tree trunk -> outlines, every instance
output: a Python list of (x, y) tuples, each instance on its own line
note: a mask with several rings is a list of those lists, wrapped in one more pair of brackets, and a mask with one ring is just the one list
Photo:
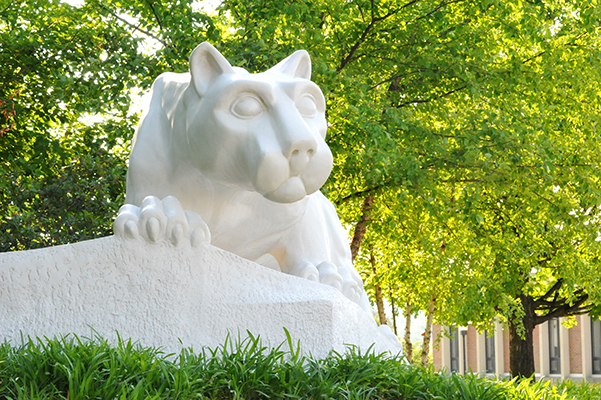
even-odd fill
[(375, 259), (373, 255), (373, 249), (370, 253), (370, 261), (372, 269), (373, 276), (374, 282), (374, 289), (376, 302), (380, 324), (387, 324), (387, 321), (385, 313), (382, 294), (380, 285), (378, 281), (378, 277), (375, 263)]
[(431, 296), (428, 307), (428, 312), (424, 334), (422, 347), (421, 360), (421, 364), (425, 367), (428, 363), (428, 359), (430, 342), (433, 316), (436, 309), (437, 292), (435, 287)]
[(411, 320), (412, 306), (409, 300), (407, 300), (405, 311), (405, 321), (406, 319), (405, 328), (404, 342), (405, 346), (405, 355), (409, 363), (411, 363), (413, 359), (413, 349), (411, 339)]
[(368, 195), (365, 197), (362, 209), (362, 215), (355, 228), (353, 238), (350, 247), (351, 247), (352, 261), (354, 262), (359, 250), (362, 241), (366, 231), (367, 225), (369, 221), (374, 199), (372, 195)]
[(393, 330), (396, 336), (397, 335), (398, 335), (397, 331), (396, 316), (395, 304), (393, 294), (392, 289), (389, 289), (390, 300), (391, 304), (392, 314)]
[(514, 322), (510, 317), (509, 322), (509, 341), (510, 363), (510, 372), (513, 377), (520, 379), (534, 377), (535, 370), (534, 363), (533, 340), (533, 332), (535, 325), (535, 320), (536, 316), (534, 303), (532, 297), (520, 295), (525, 314), (522, 318), (524, 329), (524, 338), (522, 338), (518, 332), (518, 321)]

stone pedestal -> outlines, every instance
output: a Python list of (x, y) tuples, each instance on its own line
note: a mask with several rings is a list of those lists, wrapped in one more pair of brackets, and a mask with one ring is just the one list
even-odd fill
[(209, 245), (193, 248), (187, 240), (177, 249), (167, 243), (149, 244), (142, 240), (125, 241), (112, 236), (84, 242), (36, 250), (0, 254), (0, 340), (9, 340), (14, 346), (21, 343), (21, 335), (47, 337), (70, 333), (89, 338), (93, 331), (112, 341), (116, 341), (117, 333), (123, 338), (131, 338), (145, 346), (161, 347), (167, 352), (177, 352), (184, 346), (199, 350), (203, 346), (215, 347), (223, 343), (228, 333), (245, 337), (247, 331), (261, 336), (264, 344), (277, 346), (286, 340), (284, 327), (288, 329), (295, 343), (300, 340), (302, 352), (323, 358), (331, 349), (344, 352), (345, 344), (354, 344), (364, 351), (373, 344), (376, 352), (400, 352), (400, 343), (389, 339), (366, 312), (331, 287), (271, 270)]

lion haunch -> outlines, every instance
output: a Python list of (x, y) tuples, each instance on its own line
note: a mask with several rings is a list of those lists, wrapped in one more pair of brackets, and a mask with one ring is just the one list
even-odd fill
[(117, 234), (127, 238), (142, 236), (152, 242), (167, 238), (177, 245), (187, 238), (196, 244), (204, 241), (271, 268), (334, 286), (370, 313), (370, 309), (360, 276), (353, 267), (347, 239), (333, 206), (319, 190), (329, 176), (332, 166), (332, 155), (326, 143), (325, 99), (317, 85), (310, 81), (311, 63), (306, 51), (297, 51), (266, 72), (253, 74), (231, 65), (211, 44), (201, 43), (190, 56), (190, 74), (164, 73), (153, 83), (150, 106), (142, 117), (133, 142), (127, 177), (126, 205), (122, 207), (114, 226)]

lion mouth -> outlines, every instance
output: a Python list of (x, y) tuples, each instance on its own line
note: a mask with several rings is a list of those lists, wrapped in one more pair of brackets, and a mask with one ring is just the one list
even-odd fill
[(275, 190), (264, 195), (264, 197), (272, 201), (283, 203), (290, 203), (295, 202), (301, 200), (308, 194), (306, 190), (304, 182), (300, 178), (299, 176), (293, 176), (287, 180), (279, 187)]
[(254, 189), (264, 197), (269, 200), (280, 203), (293, 203), (299, 201), (317, 191), (325, 182), (332, 168), (332, 156), (326, 146), (327, 151), (318, 152), (304, 168), (297, 170), (293, 170), (290, 165), (290, 160), (282, 156), (282, 153), (275, 153), (267, 154), (261, 161), (258, 167), (253, 183)]

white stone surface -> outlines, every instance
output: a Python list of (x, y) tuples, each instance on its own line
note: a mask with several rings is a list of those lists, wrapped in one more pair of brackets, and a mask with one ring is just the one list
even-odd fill
[(151, 242), (168, 239), (177, 244), (190, 237), (194, 244), (209, 240), (215, 246), (280, 271), (333, 286), (369, 313), (371, 308), (361, 278), (353, 266), (347, 236), (332, 205), (318, 190), (328, 178), (332, 167), (332, 155), (325, 141), (327, 128), (324, 97), (318, 86), (311, 81), (311, 61), (306, 50), (297, 51), (266, 72), (251, 74), (241, 68), (234, 67), (210, 44), (202, 43), (190, 55), (190, 74), (164, 73), (154, 82), (149, 106), (142, 117), (133, 142), (128, 169), (126, 202), (115, 223), (115, 234), (125, 238), (142, 237)]
[(300, 339), (302, 351), (318, 357), (326, 355), (330, 349), (344, 350), (344, 344), (354, 344), (365, 350), (374, 343), (376, 352), (387, 351), (400, 352), (399, 343), (389, 340), (365, 311), (331, 287), (269, 269), (207, 244), (192, 247), (188, 240), (175, 247), (168, 242), (150, 243), (142, 239), (125, 241), (111, 235), (105, 238), (66, 245), (22, 252), (0, 253), (0, 338), (19, 345), (22, 335), (51, 337), (58, 334), (75, 333), (82, 336), (90, 336), (93, 329), (105, 338), (115, 341), (117, 331), (122, 338), (131, 338), (146, 346), (161, 346), (168, 351), (177, 351), (184, 346), (200, 350), (201, 346), (217, 346), (223, 343), (228, 331), (236, 335), (240, 332), (245, 336), (247, 330), (262, 337), (265, 344), (278, 345), (285, 341), (284, 326), (288, 329), (295, 341)]

